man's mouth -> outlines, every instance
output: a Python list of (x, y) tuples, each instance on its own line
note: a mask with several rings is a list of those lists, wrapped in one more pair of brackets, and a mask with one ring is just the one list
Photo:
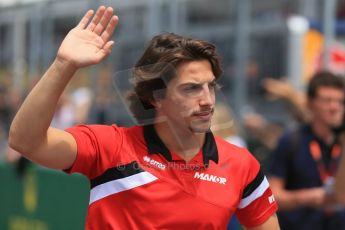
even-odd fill
[(211, 110), (204, 111), (193, 113), (194, 118), (195, 117), (197, 117), (204, 120), (208, 120), (211, 119), (211, 118), (213, 114), (213, 109)]

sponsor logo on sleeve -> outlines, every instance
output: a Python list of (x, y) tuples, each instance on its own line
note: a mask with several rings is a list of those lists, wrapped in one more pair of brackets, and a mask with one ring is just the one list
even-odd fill
[(272, 195), (268, 197), (268, 200), (271, 205), (275, 200), (273, 193)]

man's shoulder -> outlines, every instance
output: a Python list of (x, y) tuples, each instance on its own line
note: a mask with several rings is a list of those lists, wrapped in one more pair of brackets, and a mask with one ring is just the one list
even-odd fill
[(75, 126), (67, 128), (66, 130), (89, 130), (98, 132), (107, 131), (122, 131), (120, 132), (134, 131), (134, 132), (139, 130), (143, 127), (139, 126), (135, 126), (127, 127), (121, 126), (117, 124), (110, 124), (112, 125), (104, 124), (80, 124)]
[(77, 125), (66, 129), (66, 131), (70, 133), (74, 136), (86, 135), (90, 137), (110, 139), (114, 137), (115, 136), (120, 136), (124, 137), (129, 136), (136, 136), (141, 134), (142, 132), (142, 127), (140, 126), (123, 127), (115, 124), (110, 125), (100, 124), (80, 124), (82, 125)]
[(311, 128), (309, 124), (301, 124), (301, 125), (287, 129), (282, 135), (279, 139), (280, 146), (281, 145), (289, 145), (297, 143), (303, 139), (305, 138), (313, 135)]
[(232, 163), (237, 162), (249, 162), (253, 160), (255, 161), (255, 157), (249, 152), (247, 148), (238, 146), (234, 144), (230, 143), (226, 140), (218, 136), (215, 136), (215, 139), (219, 156), (224, 161), (228, 161)]
[(214, 138), (216, 142), (218, 148), (219, 146), (221, 147), (233, 149), (238, 149), (239, 151), (244, 148), (240, 146), (239, 146), (229, 142), (229, 141), (219, 136), (215, 135), (214, 134)]

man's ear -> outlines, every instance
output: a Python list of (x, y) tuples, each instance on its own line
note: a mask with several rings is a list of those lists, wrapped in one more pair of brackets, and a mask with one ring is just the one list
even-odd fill
[(152, 96), (153, 96), (152, 100), (150, 100), (150, 103), (157, 109), (158, 109), (162, 107), (162, 102), (161, 102), (164, 97), (166, 90), (167, 89), (159, 89), (154, 91)]

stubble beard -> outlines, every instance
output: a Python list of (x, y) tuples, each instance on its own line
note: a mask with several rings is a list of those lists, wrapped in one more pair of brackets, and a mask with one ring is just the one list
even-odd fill
[[(205, 133), (209, 131), (211, 126), (211, 121), (209, 120), (210, 121), (200, 122), (201, 121), (195, 122), (191, 122), (190, 126), (189, 124), (189, 129), (192, 133), (199, 134)], [(200, 124), (201, 123), (203, 124)]]

